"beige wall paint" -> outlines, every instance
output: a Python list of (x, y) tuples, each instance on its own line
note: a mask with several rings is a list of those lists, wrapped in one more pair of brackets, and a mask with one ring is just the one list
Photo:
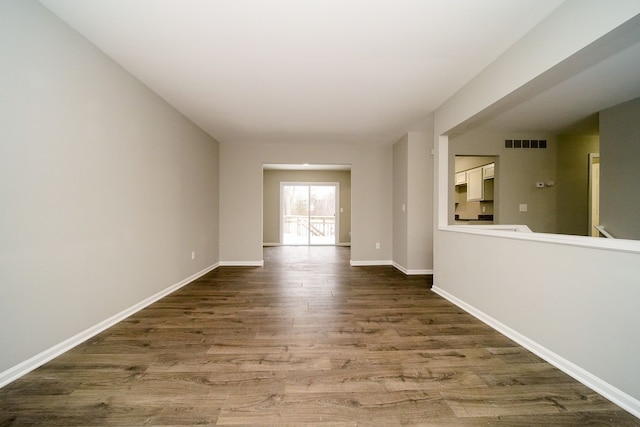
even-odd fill
[[(218, 262), (218, 144), (201, 130), (35, 1), (0, 1), (0, 55), (2, 59), (0, 117), (0, 243), (0, 325), (0, 372), (5, 371)], [(196, 260), (190, 260), (193, 249), (197, 254)]]
[[(450, 139), (449, 148), (449, 198), (449, 220), (453, 223), (455, 198), (453, 180), (455, 155), (497, 156), (496, 167), (496, 181), (494, 203), (494, 222), (498, 224), (523, 224), (537, 232), (554, 233), (556, 229), (556, 187), (548, 187), (541, 189), (536, 188), (536, 182), (556, 181), (556, 146), (555, 137), (547, 135), (505, 134), (475, 131)], [(504, 139), (547, 139), (548, 149), (504, 149)], [(527, 212), (519, 212), (519, 204), (527, 204)]]
[(562, 234), (583, 235), (589, 235), (589, 222), (588, 213), (589, 207), (588, 196), (589, 174), (589, 163), (588, 159), (589, 153), (599, 153), (599, 135), (558, 135), (558, 141), (557, 180), (556, 184), (557, 188), (557, 232)]
[(339, 224), (338, 244), (350, 244), (351, 218), (351, 171), (315, 170), (265, 170), (263, 177), (263, 243), (280, 244), (280, 182), (302, 182), (311, 183), (326, 182), (339, 182), (339, 205), (343, 212), (338, 212)]
[(640, 240), (640, 193), (638, 186), (640, 179), (640, 168), (639, 164), (640, 154), (640, 98), (625, 103), (600, 112), (600, 144), (601, 152), (600, 163), (600, 224), (616, 238)]
[[(220, 218), (222, 226), (220, 232), (220, 255), (222, 263), (237, 264), (258, 264), (262, 262), (263, 220), (263, 164), (351, 164), (351, 257), (354, 262), (391, 262), (391, 244), (392, 222), (391, 212), (392, 196), (392, 159), (391, 146), (364, 145), (260, 144), (224, 144), (220, 144)], [(381, 243), (380, 249), (375, 248), (375, 243)]]

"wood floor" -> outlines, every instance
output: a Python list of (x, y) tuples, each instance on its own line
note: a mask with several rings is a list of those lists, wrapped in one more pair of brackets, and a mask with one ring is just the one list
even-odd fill
[(640, 426), (639, 420), (430, 291), (430, 276), (406, 276), (391, 267), (349, 267), (349, 248), (323, 247), (265, 247), (265, 267), (221, 267), (0, 390), (0, 426), (27, 425), (50, 426), (101, 425), (258, 425), (383, 426), (406, 425), (443, 426)]

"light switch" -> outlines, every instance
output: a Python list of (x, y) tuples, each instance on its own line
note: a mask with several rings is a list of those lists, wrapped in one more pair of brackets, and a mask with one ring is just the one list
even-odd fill
[(519, 207), (519, 211), (522, 212), (527, 212), (528, 208), (528, 205), (526, 204), (520, 204)]

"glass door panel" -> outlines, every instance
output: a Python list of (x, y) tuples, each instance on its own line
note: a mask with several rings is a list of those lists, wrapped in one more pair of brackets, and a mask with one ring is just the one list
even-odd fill
[(336, 238), (337, 184), (311, 185), (297, 183), (282, 184), (281, 191), (282, 216), (281, 221), (282, 245), (332, 245), (337, 243)]
[(283, 226), (282, 239), (282, 243), (286, 245), (309, 245), (309, 190), (308, 186), (296, 185), (282, 185), (282, 222)]
[(309, 244), (320, 244), (331, 245), (336, 243), (336, 236), (335, 229), (336, 217), (335, 213), (336, 209), (336, 186), (324, 185), (322, 186), (310, 186), (309, 189), (310, 196), (309, 201)]

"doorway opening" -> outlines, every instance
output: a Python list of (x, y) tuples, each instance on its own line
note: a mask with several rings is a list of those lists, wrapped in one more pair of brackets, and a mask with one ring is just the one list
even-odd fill
[(454, 174), (455, 202), (453, 208), (453, 224), (475, 225), (499, 224), (498, 211), (499, 211), (497, 178), (498, 174), (498, 156), (462, 155), (456, 154), (454, 160)]
[(339, 224), (338, 216), (339, 208), (339, 183), (335, 182), (326, 183), (282, 182), (280, 196), (281, 213), (280, 218), (281, 241), (283, 245), (337, 245), (339, 234), (338, 230)]
[(588, 202), (589, 212), (589, 236), (599, 237), (601, 233), (596, 227), (600, 225), (600, 206), (599, 202), (600, 198), (600, 157), (599, 153), (589, 153), (589, 198)]

